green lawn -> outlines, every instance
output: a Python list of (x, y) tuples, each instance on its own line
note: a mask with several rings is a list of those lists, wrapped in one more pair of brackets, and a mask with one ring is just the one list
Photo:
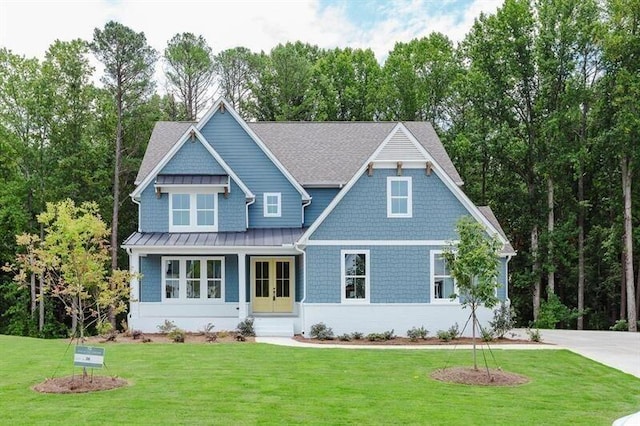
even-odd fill
[(56, 376), (70, 375), (72, 371), (72, 348), (65, 354), (68, 342), (0, 336), (0, 424), (267, 424), (271, 423), (362, 424), (546, 424), (568, 424), (609, 425), (613, 419), (640, 410), (640, 380), (566, 351), (494, 351), (503, 369), (531, 377), (530, 384), (511, 388), (477, 387), (442, 383), (428, 378), (431, 370), (444, 366), (447, 358), (452, 365), (470, 365), (470, 351), (312, 349), (280, 347), (263, 344), (106, 344), (106, 373), (129, 379), (131, 386), (110, 391), (88, 394), (56, 395), (35, 393), (30, 387), (57, 372)]

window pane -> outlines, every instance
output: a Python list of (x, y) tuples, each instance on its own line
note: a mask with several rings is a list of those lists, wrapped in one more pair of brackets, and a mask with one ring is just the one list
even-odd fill
[(353, 278), (346, 278), (345, 281), (345, 298), (348, 299), (355, 299), (356, 296), (355, 291), (355, 279)]
[(213, 211), (203, 210), (205, 211), (199, 210), (197, 213), (197, 225), (200, 226), (213, 226), (214, 224), (214, 213)]
[(278, 210), (277, 205), (268, 205), (267, 208), (267, 213), (270, 214), (277, 214), (278, 212)]
[(406, 214), (408, 211), (408, 202), (406, 198), (394, 198), (390, 201), (392, 201), (392, 213), (395, 214)]
[(207, 283), (207, 297), (211, 299), (217, 299), (221, 298), (221, 281), (219, 280), (208, 280)]
[(167, 260), (165, 263), (165, 276), (167, 279), (174, 278), (179, 278), (180, 274), (180, 264), (178, 260)]
[(182, 226), (188, 226), (190, 217), (189, 216), (189, 211), (178, 211), (174, 210), (173, 215), (173, 225)]
[(391, 182), (391, 195), (395, 197), (396, 196), (407, 197), (408, 195), (408, 182), (406, 181), (401, 181), (395, 180)]
[(355, 287), (356, 285), (355, 297), (358, 299), (364, 299), (365, 297), (365, 286), (366, 286), (365, 282), (365, 278), (355, 278)]
[(345, 254), (345, 276), (352, 276), (357, 275), (362, 276), (366, 274), (366, 254)]
[(214, 195), (212, 194), (197, 194), (197, 209), (202, 210), (213, 210), (214, 208)]
[(454, 282), (453, 278), (449, 277), (443, 277), (442, 279), (443, 283), (442, 287), (443, 289), (442, 298), (449, 299), (450, 299), (453, 294), (455, 294), (454, 283)]
[(267, 205), (270, 206), (274, 205), (273, 206), (277, 207), (278, 201), (278, 197), (274, 195), (268, 195), (267, 198)]
[(190, 206), (190, 195), (188, 194), (172, 194), (172, 205), (173, 209), (185, 210), (189, 210)]
[(166, 298), (178, 298), (179, 296), (179, 280), (175, 279), (167, 279), (165, 284)]
[(189, 279), (191, 280), (187, 280), (187, 298), (200, 298), (200, 282), (199, 280), (195, 280)]
[(199, 279), (201, 275), (199, 274), (201, 273), (200, 268), (200, 260), (187, 260), (186, 263), (187, 278)]
[(446, 263), (443, 257), (439, 255), (436, 255), (434, 259), (434, 275), (442, 276), (443, 275), (449, 275), (448, 268), (446, 268)]
[(221, 277), (221, 263), (223, 263), (219, 260), (208, 260), (207, 263), (207, 278), (211, 279), (215, 278), (220, 279)]

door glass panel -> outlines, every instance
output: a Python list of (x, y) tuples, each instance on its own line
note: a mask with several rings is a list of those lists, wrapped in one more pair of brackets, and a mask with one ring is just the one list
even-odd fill
[(186, 260), (187, 284), (187, 298), (200, 298), (200, 260)]
[(166, 290), (165, 298), (179, 298), (179, 287), (180, 267), (179, 260), (167, 260), (165, 264), (165, 292)]
[(276, 297), (283, 297), (287, 298), (290, 297), (290, 273), (289, 262), (276, 262)]
[(222, 277), (221, 260), (207, 260), (207, 297), (210, 299), (217, 299), (221, 298)]
[(255, 262), (255, 297), (269, 297), (269, 262)]

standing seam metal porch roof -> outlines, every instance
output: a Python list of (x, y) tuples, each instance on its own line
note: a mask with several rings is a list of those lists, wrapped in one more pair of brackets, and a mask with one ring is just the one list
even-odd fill
[(241, 247), (279, 247), (293, 245), (308, 228), (258, 228), (240, 232), (224, 232), (180, 233), (158, 232), (149, 233), (135, 232), (124, 241), (123, 247), (143, 246), (148, 247), (158, 246), (167, 247)]
[[(370, 156), (396, 126), (397, 122), (247, 122), (248, 125), (301, 185), (325, 185), (329, 186), (345, 184)], [(156, 123), (136, 179), (136, 184), (140, 184), (194, 122), (160, 122)], [(405, 126), (457, 185), (462, 185), (462, 180), (446, 152), (433, 127), (427, 122), (402, 122)]]

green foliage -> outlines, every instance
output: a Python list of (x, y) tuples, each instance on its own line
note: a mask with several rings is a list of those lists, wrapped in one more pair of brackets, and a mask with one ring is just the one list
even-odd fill
[(176, 329), (177, 329), (177, 327), (173, 321), (167, 320), (165, 319), (163, 323), (163, 324), (157, 326), (158, 329), (161, 334), (167, 334)]
[(516, 316), (512, 305), (506, 302), (502, 301), (498, 307), (493, 313), (493, 320), (488, 321), (491, 327), (493, 332), (497, 338), (502, 339), (511, 330), (515, 327), (516, 321)]
[(485, 342), (490, 342), (494, 340), (496, 336), (494, 335), (494, 331), (490, 329), (481, 327), (480, 330), (481, 336), (480, 336), (482, 341)]
[(167, 335), (173, 342), (178, 343), (185, 343), (186, 333), (185, 331), (181, 329), (176, 327), (167, 333)]
[(361, 340), (364, 336), (365, 335), (361, 332), (353, 332), (351, 335), (354, 340)]
[(460, 335), (458, 323), (454, 323), (448, 330), (438, 330), (436, 336), (440, 339), (447, 342), (457, 339)]
[(530, 340), (534, 342), (542, 342), (542, 339), (541, 334), (539, 329), (532, 329), (530, 328), (526, 330)]
[(339, 335), (336, 337), (337, 339), (338, 340), (347, 342), (352, 340), (352, 336), (350, 334), (346, 333), (344, 334)]
[(327, 325), (321, 322), (311, 326), (310, 333), (311, 338), (315, 338), (319, 340), (331, 340), (334, 338), (334, 334), (332, 328), (325, 326)]
[(249, 317), (241, 321), (237, 326), (237, 330), (240, 335), (244, 337), (248, 337), (255, 336), (254, 323), (254, 318)]
[(580, 315), (577, 309), (571, 309), (562, 303), (556, 294), (550, 294), (546, 301), (542, 301), (539, 315), (537, 321), (534, 322), (534, 327), (545, 329), (552, 329), (556, 328), (556, 325), (560, 323), (567, 323), (576, 319)]
[(409, 330), (407, 332), (407, 336), (410, 340), (415, 342), (419, 339), (423, 340), (427, 338), (429, 332), (424, 326), (418, 327), (420, 328), (413, 327)]

